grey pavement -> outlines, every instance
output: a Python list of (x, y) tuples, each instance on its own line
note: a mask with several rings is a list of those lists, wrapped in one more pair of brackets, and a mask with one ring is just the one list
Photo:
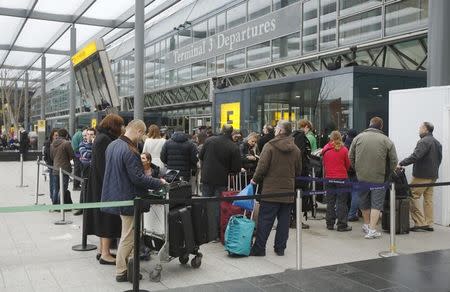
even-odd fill
[[(66, 219), (73, 220), (72, 224), (59, 226), (52, 224), (62, 216), (58, 213), (38, 212), (26, 213), (0, 213), (0, 291), (124, 291), (132, 288), (130, 283), (115, 283), (114, 266), (101, 266), (95, 259), (96, 251), (84, 252), (76, 252), (71, 249), (73, 245), (81, 243), (81, 217), (68, 214)], [(177, 259), (164, 265), (160, 284), (149, 282), (148, 272), (155, 266), (155, 261), (143, 262), (141, 266), (144, 278), (141, 282), (141, 288), (153, 291), (199, 285), (284, 272), (295, 267), (295, 230), (291, 229), (285, 257), (277, 257), (272, 249), (273, 233), (268, 241), (267, 257), (229, 258), (220, 243), (211, 243), (200, 247), (204, 256), (202, 266), (198, 269), (193, 269), (189, 266), (181, 266)], [(389, 245), (389, 236), (385, 233), (381, 239), (373, 240), (365, 240), (361, 231), (361, 222), (352, 223), (353, 231), (346, 233), (340, 233), (326, 230), (324, 220), (307, 220), (312, 228), (303, 232), (303, 268), (313, 268), (378, 258), (378, 252), (387, 250)], [(33, 205), (36, 181), (36, 162), (24, 162), (24, 182), (30, 186), (25, 188), (16, 188), (19, 183), (20, 164), (16, 162), (0, 162), (0, 207), (10, 206)], [(436, 225), (433, 233), (412, 233), (397, 237), (398, 248), (400, 252), (406, 254), (450, 248), (450, 228)], [(50, 204), (48, 193), (48, 183), (40, 174), (40, 192), (47, 195), (39, 197), (39, 204)], [(80, 192), (72, 192), (73, 202), (78, 202)], [(98, 244), (97, 237), (89, 236), (89, 243)]]

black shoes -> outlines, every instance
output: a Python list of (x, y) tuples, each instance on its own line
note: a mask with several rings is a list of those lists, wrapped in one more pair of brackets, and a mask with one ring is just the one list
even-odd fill
[(113, 262), (107, 261), (105, 260), (100, 257), (99, 262), (101, 265), (116, 265), (116, 261), (111, 261)]
[(302, 222), (302, 229), (310, 229), (310, 226), (309, 225)]
[(258, 250), (254, 247), (252, 247), (250, 254), (250, 256), (257, 256), (261, 257), (266, 255), (266, 254), (265, 250)]
[[(99, 261), (101, 257), (101, 253), (97, 253), (96, 256), (97, 261)], [(116, 254), (112, 254), (110, 255), (114, 258), (116, 258)]]
[(327, 225), (326, 229), (327, 228), (329, 230), (334, 230), (334, 226), (332, 225)]
[(425, 226), (415, 226), (411, 228), (410, 227), (410, 231), (415, 232), (427, 231), (432, 232), (434, 231), (434, 228), (427, 225)]
[(80, 209), (76, 211), (72, 214), (75, 216), (78, 216), (83, 214), (83, 210)]
[[(116, 281), (119, 282), (125, 282), (129, 281), (127, 273), (124, 274), (116, 276)], [(142, 274), (139, 274), (139, 280), (142, 280), (143, 277)]]
[(350, 222), (355, 222), (359, 221), (359, 217), (352, 217), (347, 220)]
[(279, 256), (284, 256), (284, 250), (275, 250), (277, 249), (274, 250), (278, 257)]
[(337, 230), (339, 232), (347, 232), (352, 230), (352, 227), (347, 225), (348, 226), (342, 227), (338, 227)]

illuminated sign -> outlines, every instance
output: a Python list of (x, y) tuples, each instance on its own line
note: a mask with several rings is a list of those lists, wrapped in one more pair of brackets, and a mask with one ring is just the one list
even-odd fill
[(44, 120), (38, 120), (37, 127), (38, 132), (45, 132), (46, 125), (46, 121)]
[(97, 120), (98, 119), (94, 118), (92, 119), (91, 120), (91, 127), (95, 129), (97, 125)]
[(71, 59), (74, 66), (78, 64), (96, 52), (97, 52), (97, 48), (96, 41), (92, 41), (82, 49), (75, 54)]
[(240, 102), (236, 102), (232, 103), (227, 103), (221, 104), (221, 110), (220, 119), (221, 127), (225, 124), (227, 124), (232, 125), (233, 129), (240, 129)]

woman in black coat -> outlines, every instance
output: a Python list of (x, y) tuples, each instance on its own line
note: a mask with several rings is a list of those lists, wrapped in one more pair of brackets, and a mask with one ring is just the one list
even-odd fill
[[(97, 128), (97, 134), (93, 144), (91, 164), (86, 196), (86, 203), (101, 201), (102, 188), (106, 164), (105, 156), (105, 152), (109, 144), (120, 136), (124, 121), (120, 116), (113, 114), (108, 114), (101, 122)], [(100, 245), (98, 251), (97, 258), (101, 264), (106, 264), (115, 265), (115, 259), (110, 252), (111, 243), (112, 239), (120, 238), (121, 234), (121, 221), (120, 216), (101, 212), (100, 209), (86, 209), (86, 227), (88, 235), (95, 235), (100, 237)]]

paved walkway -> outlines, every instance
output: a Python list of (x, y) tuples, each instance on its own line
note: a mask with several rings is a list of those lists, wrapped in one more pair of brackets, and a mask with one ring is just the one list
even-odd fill
[[(130, 283), (116, 283), (114, 277), (114, 266), (100, 266), (95, 259), (96, 251), (84, 252), (72, 251), (71, 246), (81, 243), (81, 218), (68, 214), (68, 219), (72, 220), (74, 224), (58, 226), (52, 223), (60, 219), (60, 213), (36, 212), (0, 214), (0, 287), (0, 291), (123, 291), (131, 288)], [(164, 265), (161, 283), (149, 283), (147, 272), (153, 268), (154, 262), (143, 262), (142, 267), (144, 278), (141, 282), (141, 288), (153, 291), (219, 282), (269, 274), (276, 274), (295, 267), (295, 230), (291, 230), (285, 257), (277, 257), (270, 248), (273, 237), (269, 238), (268, 253), (265, 258), (231, 258), (225, 253), (221, 244), (208, 244), (200, 248), (204, 256), (202, 266), (195, 270), (188, 266), (181, 266), (177, 260)], [(389, 239), (387, 233), (379, 240), (364, 240), (361, 231), (361, 223), (353, 223), (353, 232), (341, 233), (326, 230), (324, 221), (309, 221), (311, 229), (304, 232), (303, 249), (303, 268), (312, 268), (378, 258), (378, 252), (388, 249)], [(27, 188), (18, 188), (20, 166), (18, 162), (0, 162), (0, 206), (33, 205), (36, 179), (36, 164), (32, 162), (25, 162), (24, 181), (31, 186)], [(414, 233), (398, 236), (398, 246), (400, 251), (406, 254), (450, 248), (450, 227), (435, 226), (435, 233)], [(48, 184), (41, 175), (41, 193), (48, 194)], [(39, 197), (39, 203), (50, 204), (48, 195)], [(79, 192), (72, 192), (73, 201), (78, 202)], [(88, 242), (98, 244), (97, 238), (90, 236)]]

